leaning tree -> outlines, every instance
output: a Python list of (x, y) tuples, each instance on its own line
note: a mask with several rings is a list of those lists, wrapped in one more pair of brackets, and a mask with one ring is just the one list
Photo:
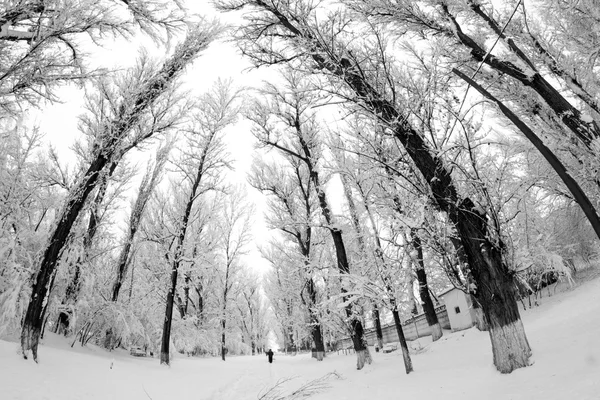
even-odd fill
[(367, 111), (382, 124), (386, 133), (402, 145), (427, 184), (433, 206), (447, 214), (459, 237), (469, 262), (477, 289), (477, 294), (490, 325), (490, 333), (495, 367), (504, 374), (528, 365), (531, 351), (518, 310), (514, 292), (513, 278), (502, 252), (503, 243), (490, 235), (486, 212), (468, 197), (460, 195), (458, 186), (441, 154), (435, 150), (404, 113), (401, 102), (401, 94), (393, 91), (393, 81), (386, 71), (388, 64), (377, 69), (367, 63), (380, 58), (378, 53), (370, 54), (368, 27), (359, 25), (363, 40), (352, 37), (351, 21), (340, 9), (328, 11), (313, 3), (301, 1), (274, 3), (261, 0), (232, 0), (219, 2), (221, 9), (232, 10), (244, 8), (248, 10), (238, 36), (243, 52), (251, 58), (256, 65), (270, 64), (294, 61), (318, 73), (323, 73), (330, 77), (339, 92), (358, 106)]

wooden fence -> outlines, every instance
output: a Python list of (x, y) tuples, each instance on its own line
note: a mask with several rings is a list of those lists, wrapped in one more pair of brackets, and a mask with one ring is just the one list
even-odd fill
[[(406, 340), (414, 340), (418, 338), (431, 335), (431, 330), (426, 320), (425, 314), (421, 313), (402, 322), (402, 327)], [(383, 342), (384, 344), (388, 343), (399, 342), (399, 340), (395, 325), (393, 323), (382, 326)], [(445, 304), (435, 308), (438, 320), (443, 329), (450, 329), (450, 323)], [(375, 328), (365, 329), (365, 339), (370, 346), (377, 344)], [(351, 338), (345, 338), (337, 341), (337, 349), (347, 349), (353, 347)]]

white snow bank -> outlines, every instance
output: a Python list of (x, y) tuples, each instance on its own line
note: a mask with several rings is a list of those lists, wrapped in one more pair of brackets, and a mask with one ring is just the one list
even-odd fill
[(40, 349), (40, 365), (18, 357), (16, 343), (0, 341), (0, 399), (104, 399), (166, 399), (257, 399), (259, 394), (282, 379), (296, 377), (283, 385), (282, 390), (287, 393), (308, 381), (337, 370), (342, 379), (328, 378), (330, 388), (313, 397), (317, 399), (441, 399), (528, 399), (581, 399), (600, 399), (600, 278), (573, 291), (546, 298), (540, 307), (522, 313), (527, 334), (534, 353), (534, 365), (505, 376), (494, 370), (488, 334), (473, 329), (454, 333), (445, 332), (441, 340), (432, 344), (428, 338), (411, 343), (411, 348), (424, 347), (413, 355), (414, 373), (405, 375), (400, 351), (386, 354), (372, 352), (375, 362), (360, 371), (355, 370), (355, 355), (330, 355), (322, 363), (311, 359), (309, 355), (289, 356), (276, 354), (274, 364), (268, 364), (265, 356), (231, 357), (225, 362), (215, 358), (206, 359), (178, 357), (171, 368), (161, 367), (156, 358), (134, 358), (122, 350), (110, 353), (98, 348), (69, 347), (69, 342), (51, 334)]

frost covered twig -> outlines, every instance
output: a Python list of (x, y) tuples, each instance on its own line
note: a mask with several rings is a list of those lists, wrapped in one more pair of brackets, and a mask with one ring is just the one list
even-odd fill
[(284, 392), (283, 386), (295, 378), (296, 377), (291, 377), (279, 379), (275, 385), (270, 388), (265, 392), (258, 395), (258, 400), (292, 400), (308, 398), (329, 388), (330, 386), (328, 382), (331, 378), (342, 379), (341, 375), (335, 371), (323, 376), (312, 380), (305, 383), (298, 388), (286, 394)]

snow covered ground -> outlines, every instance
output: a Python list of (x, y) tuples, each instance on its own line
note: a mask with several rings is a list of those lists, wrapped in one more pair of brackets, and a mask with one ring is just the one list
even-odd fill
[(529, 340), (534, 352), (534, 365), (503, 376), (493, 368), (489, 336), (474, 329), (455, 333), (445, 332), (443, 339), (435, 343), (423, 338), (411, 343), (412, 348), (422, 348), (413, 352), (414, 373), (407, 376), (404, 372), (400, 351), (388, 354), (373, 353), (374, 363), (359, 371), (355, 370), (355, 355), (330, 355), (320, 364), (306, 355), (294, 356), (276, 355), (273, 365), (268, 364), (265, 356), (232, 357), (227, 360), (177, 357), (171, 368), (160, 367), (156, 358), (135, 358), (122, 351), (110, 353), (98, 348), (81, 348), (77, 343), (72, 350), (63, 338), (50, 335), (40, 349), (40, 365), (17, 356), (17, 344), (0, 340), (0, 399), (104, 399), (178, 399), (255, 399), (280, 380), (291, 379), (281, 386), (282, 394), (288, 394), (308, 381), (322, 377), (335, 371), (338, 376), (331, 375), (325, 380), (329, 386), (311, 399), (442, 399), (562, 399), (600, 399), (600, 279), (595, 279), (572, 291), (545, 298), (541, 306), (522, 313)]

